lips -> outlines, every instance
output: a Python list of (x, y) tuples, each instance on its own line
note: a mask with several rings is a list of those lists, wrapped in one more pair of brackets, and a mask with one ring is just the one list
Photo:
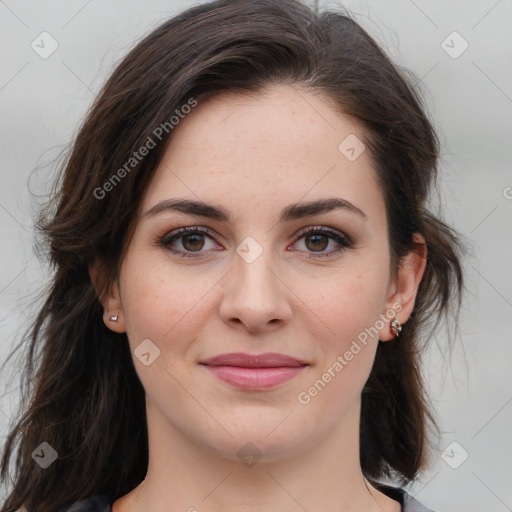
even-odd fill
[(213, 357), (201, 363), (210, 366), (233, 366), (247, 368), (266, 368), (289, 367), (298, 367), (307, 365), (306, 362), (292, 357), (277, 353), (266, 353), (257, 355), (253, 355), (241, 353), (228, 353)]
[(221, 380), (237, 388), (248, 390), (263, 390), (272, 388), (293, 378), (310, 365), (305, 361), (278, 353), (267, 353), (255, 355), (240, 353), (228, 353), (219, 355), (201, 362), (211, 373)]

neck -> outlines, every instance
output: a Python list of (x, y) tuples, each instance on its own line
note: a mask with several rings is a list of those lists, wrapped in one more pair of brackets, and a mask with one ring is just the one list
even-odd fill
[[(295, 512), (301, 509), (313, 512), (328, 510), (343, 512), (368, 511), (400, 511), (399, 504), (376, 490), (366, 481), (361, 471), (359, 460), (359, 413), (360, 403), (354, 404), (354, 409), (342, 425), (338, 425), (307, 447), (289, 448), (287, 454), (274, 452), (269, 447), (272, 443), (267, 443), (261, 452), (253, 445), (242, 441), (233, 443), (233, 439), (226, 441), (244, 448), (245, 456), (238, 459), (235, 448), (228, 456), (226, 451), (219, 452), (192, 439), (190, 433), (174, 427), (147, 401), (149, 444), (150, 457), (146, 479), (135, 490), (114, 504), (113, 512), (172, 511), (203, 512), (267, 512), (278, 510), (282, 512)], [(286, 446), (286, 441), (278, 439), (276, 446)], [(261, 439), (258, 445), (264, 447)]]

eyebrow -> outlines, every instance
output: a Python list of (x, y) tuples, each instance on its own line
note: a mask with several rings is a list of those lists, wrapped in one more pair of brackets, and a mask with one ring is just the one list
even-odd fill
[[(232, 216), (228, 210), (221, 206), (214, 205), (199, 201), (187, 199), (168, 199), (160, 202), (155, 205), (143, 214), (143, 217), (151, 217), (164, 212), (176, 212), (203, 217), (214, 220), (225, 222), (231, 222)], [(332, 197), (308, 202), (291, 204), (282, 210), (280, 216), (280, 222), (286, 222), (333, 211), (339, 209), (355, 214), (367, 220), (366, 214), (360, 209), (347, 200), (341, 198)]]

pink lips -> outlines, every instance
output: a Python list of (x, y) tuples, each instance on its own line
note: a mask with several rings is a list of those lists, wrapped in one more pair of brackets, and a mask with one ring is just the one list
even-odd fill
[(216, 356), (200, 363), (220, 379), (230, 384), (243, 389), (259, 390), (268, 389), (291, 379), (308, 366), (306, 362), (286, 355), (275, 353), (267, 353), (256, 355), (252, 355), (241, 353), (229, 353)]

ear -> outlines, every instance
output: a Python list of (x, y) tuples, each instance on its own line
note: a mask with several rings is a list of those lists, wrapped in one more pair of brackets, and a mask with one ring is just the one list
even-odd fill
[[(97, 257), (89, 267), (89, 273), (91, 281), (95, 289), (97, 295), (103, 307), (103, 320), (106, 326), (111, 330), (118, 333), (122, 333), (126, 331), (125, 317), (124, 314), (119, 289), (119, 285), (117, 281), (105, 286), (106, 280), (104, 268), (100, 260)], [(110, 318), (117, 317), (116, 320)]]
[(389, 311), (395, 311), (395, 318), (391, 318), (379, 332), (379, 339), (382, 341), (389, 341), (394, 339), (395, 335), (392, 331), (390, 325), (391, 321), (396, 318), (402, 325), (406, 322), (413, 311), (418, 289), (426, 267), (427, 255), (427, 247), (424, 237), (418, 233), (413, 233), (413, 241), (419, 244), (416, 248), (405, 255), (401, 262), (396, 276), (390, 281), (384, 313), (389, 320)]

